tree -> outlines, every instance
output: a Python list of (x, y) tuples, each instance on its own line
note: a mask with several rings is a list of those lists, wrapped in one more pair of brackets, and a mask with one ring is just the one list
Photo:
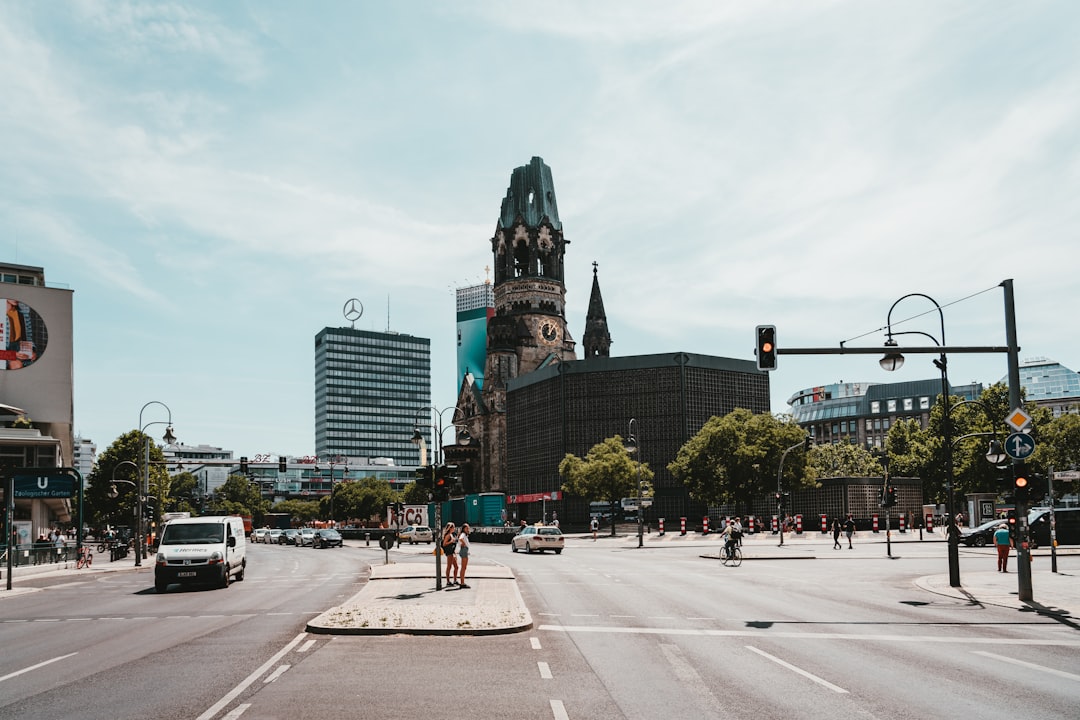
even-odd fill
[[(563, 492), (593, 502), (605, 501), (614, 505), (624, 497), (637, 497), (639, 474), (642, 484), (642, 495), (652, 495), (651, 482), (655, 476), (647, 464), (634, 461), (626, 449), (622, 436), (617, 435), (593, 446), (584, 459), (568, 453), (559, 464), (559, 473), (564, 481), (562, 488)], [(615, 535), (615, 523), (612, 521), (611, 534)]]
[[(687, 486), (690, 496), (709, 505), (730, 504), (743, 505), (749, 509), (753, 500), (775, 492), (780, 462), (785, 450), (805, 441), (805, 431), (789, 417), (778, 418), (769, 413), (755, 414), (746, 409), (739, 408), (722, 417), (713, 417), (679, 450), (676, 459), (667, 466), (673, 475)], [(786, 488), (816, 487), (816, 477), (806, 463), (806, 454), (800, 450), (787, 453), (783, 467), (782, 485)]]
[(818, 477), (882, 477), (883, 471), (881, 463), (869, 450), (857, 444), (842, 442), (838, 443), (817, 445), (810, 450), (807, 460), (807, 467)]
[[(346, 520), (352, 518), (367, 520), (373, 517), (382, 517), (387, 506), (398, 500), (398, 494), (392, 488), (388, 481), (370, 477), (358, 480), (343, 482), (335, 486), (333, 501), (333, 520)], [(320, 516), (330, 517), (330, 496), (320, 499)]]
[[(1080, 415), (1070, 413), (1062, 415), (1050, 421), (1041, 432), (1035, 455), (1044, 467), (1058, 471), (1080, 468)], [(1055, 487), (1055, 495), (1065, 494), (1065, 489), (1059, 482)], [(1075, 493), (1078, 483), (1074, 482), (1072, 488)]]
[(259, 518), (268, 510), (269, 502), (262, 499), (260, 489), (243, 475), (230, 475), (224, 483), (215, 490), (211, 501), (211, 506), (214, 512), (219, 514), (249, 516)]
[(189, 472), (181, 472), (171, 477), (170, 488), (164, 505), (167, 512), (189, 512), (193, 515), (200, 515), (202, 498), (199, 493), (198, 479)]
[[(118, 438), (98, 456), (94, 468), (87, 478), (87, 486), (84, 498), (84, 513), (89, 521), (131, 526), (135, 525), (135, 508), (138, 501), (137, 491), (142, 485), (145, 443), (149, 438), (143, 433), (133, 429)], [(163, 498), (168, 494), (170, 483), (161, 449), (150, 441), (149, 453), (150, 461), (148, 495), (158, 499)], [(110, 497), (114, 485), (118, 497)], [(114, 479), (118, 481), (131, 481), (134, 485), (123, 482), (114, 483)], [(133, 462), (135, 467), (122, 463)]]
[(402, 494), (402, 502), (406, 504), (415, 505), (426, 505), (430, 500), (430, 494), (428, 490), (421, 487), (417, 482), (412, 482), (406, 486)]
[(319, 505), (318, 501), (288, 499), (279, 501), (273, 505), (272, 512), (277, 513), (284, 513), (290, 515), (293, 519), (303, 523), (309, 522), (318, 517), (319, 511)]

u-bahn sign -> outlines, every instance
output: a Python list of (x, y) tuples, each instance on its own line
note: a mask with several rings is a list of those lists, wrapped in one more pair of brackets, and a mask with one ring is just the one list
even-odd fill
[(13, 477), (14, 484), (13, 491), (13, 497), (17, 499), (70, 498), (77, 495), (79, 479), (74, 475), (70, 474), (63, 468), (23, 468), (14, 470)]

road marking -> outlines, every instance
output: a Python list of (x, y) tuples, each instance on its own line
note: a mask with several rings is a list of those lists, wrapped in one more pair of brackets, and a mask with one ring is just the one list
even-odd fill
[(265, 679), (262, 681), (266, 684), (273, 682), (291, 667), (291, 665), (286, 664), (280, 666), (272, 673)]
[(837, 693), (844, 694), (848, 694), (847, 690), (833, 684), (811, 673), (752, 646), (744, 646), (748, 649), (776, 663)]
[(562, 701), (553, 699), (550, 702), (551, 707), (555, 720), (569, 720), (569, 716)]
[(541, 650), (541, 643), (538, 637), (532, 636), (534, 637), (530, 637), (530, 641), (532, 649), (537, 650)]
[(232, 711), (223, 717), (223, 720), (235, 720), (241, 716), (251, 705), (251, 703), (246, 703), (238, 706)]
[(302, 632), (275, 654), (205, 712), (196, 719), (199, 720), (210, 720), (228, 704), (238, 696), (259, 677), (304, 639), (307, 634)]
[(688, 693), (696, 695), (699, 703), (705, 711), (702, 715), (717, 717), (723, 716), (723, 705), (710, 690), (700, 675), (685, 658), (680, 648), (673, 644), (661, 644), (660, 649), (671, 667), (676, 677), (682, 684)]
[(1009, 663), (1023, 667), (1049, 673), (1067, 679), (1080, 681), (1080, 675), (1070, 673), (1052, 668), (989, 652), (983, 651), (971, 651), (975, 654)]
[(301, 647), (297, 649), (297, 652), (302, 653), (307, 652), (310, 648), (316, 644), (317, 640), (315, 639), (311, 639), (304, 643)]
[(540, 675), (542, 679), (553, 679), (553, 675), (547, 662), (537, 662)]
[(56, 657), (28, 667), (1, 677), (0, 678), (0, 682), (27, 673), (50, 664), (73, 656), (79, 653), (76, 652)]
[[(848, 640), (864, 642), (887, 642), (969, 644), (1003, 646), (1047, 646), (1080, 648), (1080, 640), (1008, 639), (994, 637), (978, 638), (945, 636), (865, 634), (776, 632), (768, 631), (768, 637), (798, 640)], [(661, 628), (597, 626), (541, 625), (536, 629), (556, 632), (571, 633), (577, 632), (590, 633), (676, 635), (722, 637), (763, 637), (761, 630), (729, 630), (681, 628)]]

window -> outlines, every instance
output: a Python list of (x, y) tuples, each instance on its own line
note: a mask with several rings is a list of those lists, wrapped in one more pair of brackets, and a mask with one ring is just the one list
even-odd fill
[(928, 410), (930, 406), (929, 397), (920, 397), (919, 406), (920, 410)]
[(871, 413), (880, 413), (880, 401), (871, 401)]
[(903, 409), (908, 412), (912, 411), (913, 407), (913, 400), (910, 398), (905, 398), (903, 401)]
[(897, 409), (897, 403), (895, 399), (891, 399), (887, 401), (887, 409), (889, 413), (895, 413)]

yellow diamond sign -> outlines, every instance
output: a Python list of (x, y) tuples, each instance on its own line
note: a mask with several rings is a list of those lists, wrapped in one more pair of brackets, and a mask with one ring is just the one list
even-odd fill
[(1022, 408), (1015, 408), (1005, 417), (1005, 422), (1015, 430), (1020, 431), (1031, 422), (1031, 418)]

